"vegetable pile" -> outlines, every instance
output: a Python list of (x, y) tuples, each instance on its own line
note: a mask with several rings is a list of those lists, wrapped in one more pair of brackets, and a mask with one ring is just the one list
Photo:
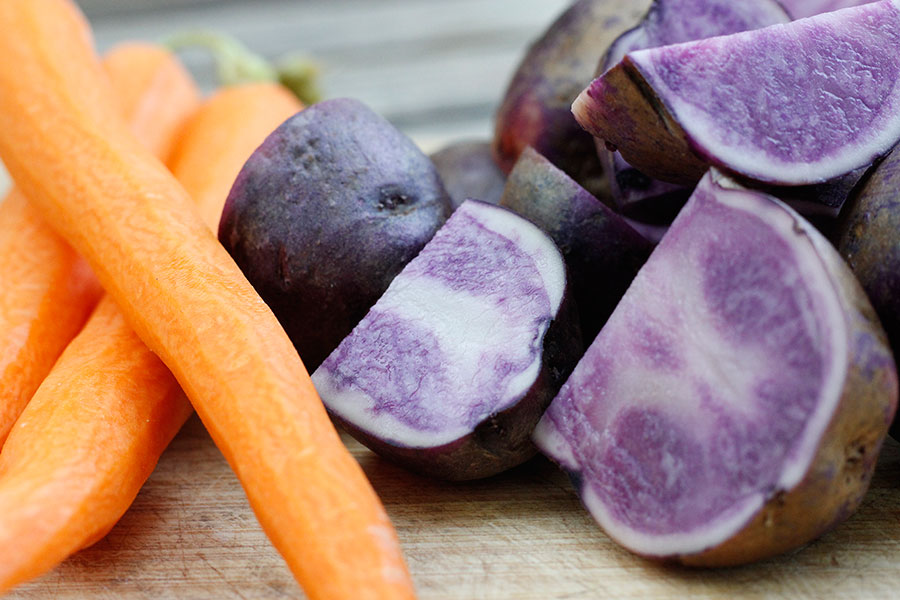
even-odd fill
[(305, 108), (279, 82), (233, 84), (204, 99), (175, 57), (157, 45), (127, 45), (112, 51), (101, 66), (90, 46), (87, 25), (70, 0), (0, 1), (0, 156), (17, 184), (0, 208), (0, 592), (45, 572), (104, 535), (128, 508), (168, 443), (194, 409), (243, 484), (257, 518), (311, 599), (413, 598), (414, 592), (393, 527), (359, 466), (339, 441), (332, 419), (385, 459), (435, 478), (466, 480), (493, 476), (542, 452), (570, 474), (584, 505), (610, 538), (639, 555), (696, 566), (740, 565), (801, 547), (850, 516), (863, 499), (898, 405), (898, 379), (892, 351), (900, 347), (900, 149), (900, 0), (853, 2), (750, 0), (577, 0), (527, 52), (498, 107), (494, 139), (460, 141), (428, 157), (407, 137), (356, 99), (328, 99)]

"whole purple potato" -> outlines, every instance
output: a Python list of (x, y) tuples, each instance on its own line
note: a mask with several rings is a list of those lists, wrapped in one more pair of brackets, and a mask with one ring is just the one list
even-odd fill
[[(895, 149), (872, 173), (859, 190), (849, 201), (841, 217), (836, 238), (838, 251), (845, 258), (867, 294), (885, 329), (895, 355), (900, 351), (900, 238), (897, 233), (900, 229), (900, 150)], [(900, 439), (900, 427), (895, 419), (891, 432), (893, 437)]]
[(498, 204), (504, 188), (506, 178), (493, 159), (489, 141), (465, 140), (448, 145), (430, 156), (450, 196), (452, 206), (454, 210), (467, 199), (474, 199), (493, 204)]
[(361, 103), (350, 99), (333, 99), (316, 104), (295, 115), (275, 130), (248, 160), (236, 180), (227, 199), (219, 229), (219, 239), (282, 324), (310, 371), (314, 370), (362, 318), (401, 269), (427, 243), (449, 214), (449, 198), (432, 163), (409, 139)]
[(599, 60), (609, 46), (621, 33), (637, 24), (650, 5), (651, 0), (578, 0), (530, 47), (510, 82), (496, 116), (493, 149), (498, 165), (507, 173), (512, 169), (522, 150), (530, 145), (604, 202), (609, 203), (609, 193), (592, 137), (581, 128), (571, 115), (571, 104), (593, 77)]

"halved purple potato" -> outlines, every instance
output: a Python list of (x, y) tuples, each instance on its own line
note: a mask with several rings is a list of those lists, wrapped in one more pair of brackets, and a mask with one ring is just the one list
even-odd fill
[(580, 317), (582, 334), (585, 341), (593, 340), (652, 251), (653, 245), (616, 214), (530, 146), (524, 150), (508, 178), (500, 204), (515, 211), (534, 223), (550, 236), (562, 252), (568, 269), (570, 285)]
[(818, 14), (830, 12), (873, 2), (875, 0), (780, 0), (793, 19), (797, 19), (804, 18)]
[(571, 113), (571, 102), (591, 80), (599, 58), (617, 36), (637, 23), (650, 5), (651, 0), (576, 0), (530, 48), (518, 67), (506, 91), (496, 116), (493, 149), (497, 164), (508, 174), (525, 147), (531, 146), (567, 173), (602, 201), (610, 203), (608, 186), (595, 151), (593, 139), (576, 123)]
[(564, 262), (553, 242), (534, 225), (504, 208), (468, 200), (459, 207), (417, 257), (406, 266), (366, 316), (311, 377), (329, 412), (365, 445), (384, 456), (417, 471), (444, 479), (463, 480), (490, 476), (525, 461), (537, 452), (529, 437), (539, 418), (583, 351), (576, 319), (569, 311)]
[(900, 3), (896, 0), (883, 1), (753, 31), (629, 53), (621, 63), (593, 82), (572, 105), (577, 119), (590, 132), (618, 148), (625, 159), (646, 174), (667, 181), (689, 185), (699, 179), (711, 164), (754, 181), (777, 185), (797, 186), (827, 182), (870, 164), (900, 139)]
[[(638, 26), (621, 35), (609, 48), (600, 63), (599, 75), (616, 65), (630, 52), (750, 30), (790, 21), (790, 17), (776, 0), (656, 0)], [(647, 176), (627, 163), (618, 152), (612, 152), (598, 139), (597, 147), (605, 173), (609, 179), (612, 195), (622, 213), (642, 220), (658, 223), (670, 223), (690, 195), (691, 189), (657, 180)]]
[[(845, 258), (867, 294), (885, 329), (895, 355), (900, 354), (900, 149), (895, 149), (877, 167), (854, 196), (850, 199), (841, 216), (836, 238), (838, 251)], [(900, 427), (896, 421), (891, 434), (900, 440)]]
[(373, 305), (404, 265), (415, 256), (441, 225), (449, 212), (449, 198), (432, 163), (406, 136), (357, 100), (333, 99), (310, 106), (278, 127), (247, 161), (230, 191), (219, 227), (219, 239), (282, 324), (310, 372), (321, 363)]
[(573, 474), (586, 507), (611, 537), (636, 554), (694, 565), (734, 565), (761, 559), (803, 545), (850, 515), (857, 508), (868, 486), (879, 449), (897, 405), (897, 372), (882, 329), (864, 294), (844, 262), (822, 236), (786, 205), (767, 195), (738, 188), (712, 171), (701, 183), (540, 422), (534, 436), (540, 448)]
[(489, 141), (461, 141), (450, 145), (434, 153), (430, 157), (436, 168), (450, 197), (452, 210), (454, 210), (467, 199), (475, 199), (495, 205), (499, 203), (506, 180), (505, 174), (499, 168), (494, 161)]

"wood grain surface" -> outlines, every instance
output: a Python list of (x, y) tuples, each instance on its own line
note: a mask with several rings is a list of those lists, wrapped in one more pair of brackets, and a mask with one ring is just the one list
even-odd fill
[[(581, 506), (566, 476), (540, 457), (504, 475), (477, 483), (451, 484), (418, 477), (383, 461), (345, 436), (385, 504), (401, 539), (421, 600), (530, 600), (624, 598), (696, 599), (749, 598), (821, 599), (826, 598), (869, 599), (894, 597), (900, 571), (900, 445), (888, 440), (870, 491), (858, 513), (835, 530), (800, 551), (751, 566), (720, 570), (695, 570), (662, 566), (622, 551), (598, 529)], [(105, 539), (76, 555), (54, 571), (8, 595), (18, 600), (44, 599), (250, 599), (271, 600), (304, 597), (289, 572), (258, 526), (236, 479), (196, 418), (191, 419), (170, 447), (130, 510)]]
[[(565, 475), (540, 457), (505, 475), (477, 483), (451, 484), (420, 478), (381, 460), (346, 436), (346, 442), (365, 469), (395, 524), (422, 600), (529, 600), (623, 598), (698, 599), (717, 598), (869, 599), (894, 597), (900, 574), (900, 445), (888, 440), (870, 491), (859, 512), (843, 525), (801, 551), (740, 569), (692, 570), (659, 566), (618, 549), (596, 526), (583, 509)], [(566, 5), (566, 0), (338, 0), (329, 1), (85, 0), (81, 4), (92, 21), (101, 50), (122, 39), (159, 39), (179, 29), (196, 28), (227, 30), (271, 58), (300, 48), (316, 58), (322, 68), (322, 83), (328, 96), (356, 96), (384, 114), (429, 151), (453, 139), (490, 136), (492, 112), (524, 47)], [(131, 509), (105, 539), (71, 558), (51, 573), (12, 592), (8, 597), (19, 600), (284, 599), (304, 596), (258, 526), (238, 482), (196, 418), (192, 418), (174, 441)], [(213, 85), (209, 59), (199, 52), (184, 57), (208, 90)]]

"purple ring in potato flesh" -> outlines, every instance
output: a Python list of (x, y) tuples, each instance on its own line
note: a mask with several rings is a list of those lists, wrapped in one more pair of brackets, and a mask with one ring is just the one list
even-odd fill
[(885, 336), (860, 286), (830, 244), (795, 212), (773, 197), (741, 188), (712, 170), (700, 184), (535, 429), (535, 443), (575, 477), (583, 502), (610, 537), (637, 554), (695, 565), (733, 565), (757, 560), (801, 546), (851, 515), (867, 489), (878, 452), (897, 405), (897, 373)]
[(618, 149), (627, 161), (648, 175), (674, 183), (693, 184), (711, 164), (749, 180), (773, 185), (798, 186), (829, 182), (869, 164), (889, 150), (900, 137), (900, 0), (882, 1), (757, 30), (629, 53), (621, 62), (592, 83), (572, 105), (577, 120), (584, 128)]
[(355, 437), (378, 453), (415, 470), (438, 477), (461, 480), (485, 477), (519, 464), (537, 452), (529, 437), (539, 418), (583, 351), (576, 317), (569, 313), (564, 262), (554, 243), (534, 225), (506, 209), (471, 200), (463, 203), (418, 255), (398, 275), (360, 323), (311, 376), (326, 407)]

